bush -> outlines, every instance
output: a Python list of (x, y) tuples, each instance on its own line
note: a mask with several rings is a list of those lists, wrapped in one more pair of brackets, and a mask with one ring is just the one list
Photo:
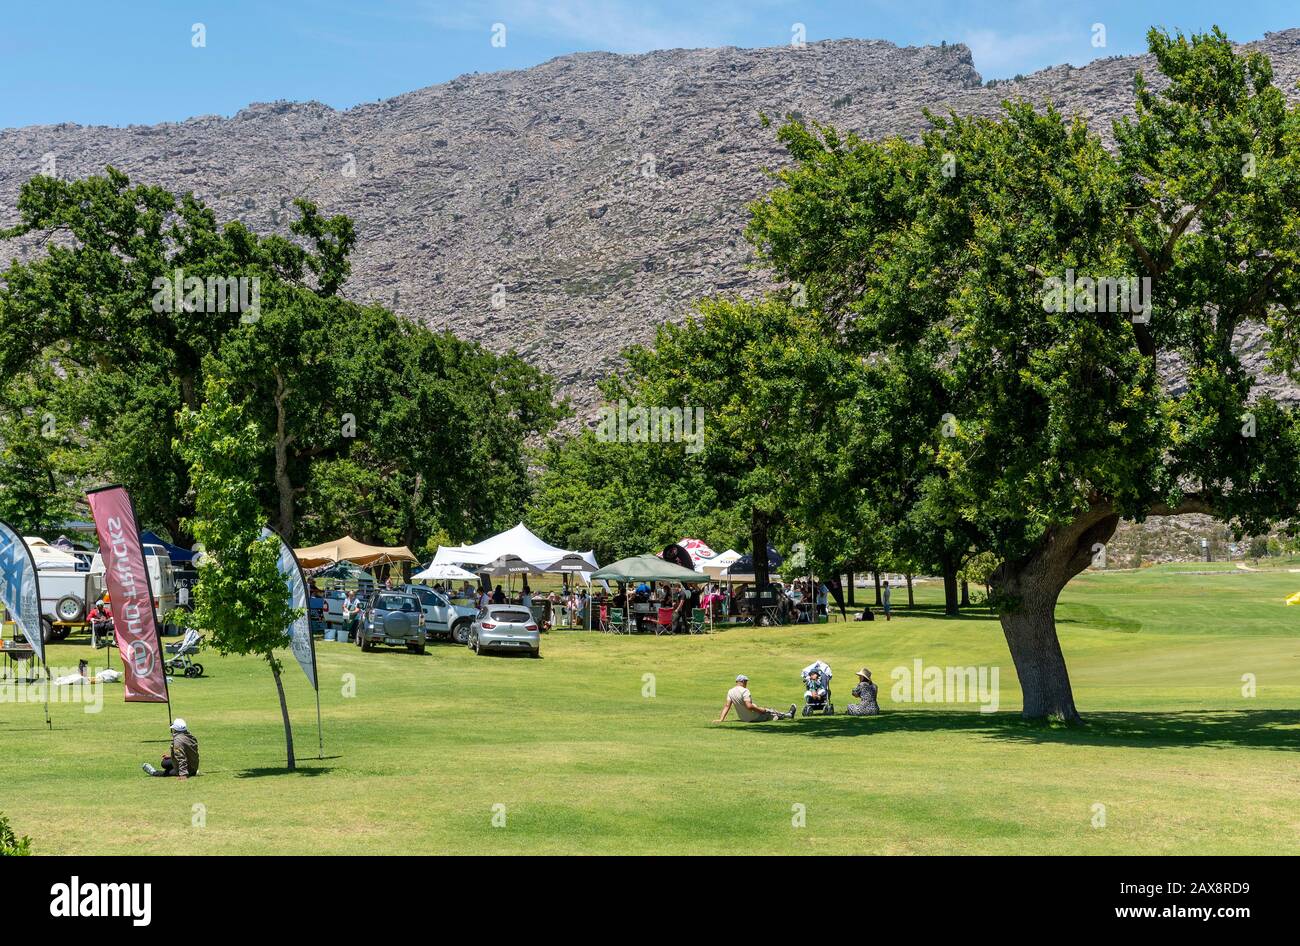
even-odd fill
[(25, 836), (21, 837), (16, 836), (5, 816), (0, 813), (0, 856), (29, 856), (31, 852), (31, 839)]

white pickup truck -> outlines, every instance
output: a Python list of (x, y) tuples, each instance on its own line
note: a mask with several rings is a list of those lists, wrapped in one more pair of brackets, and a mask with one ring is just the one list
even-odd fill
[(419, 599), (425, 615), (425, 631), (428, 638), (440, 637), (462, 644), (468, 643), (470, 626), (477, 613), (475, 608), (455, 605), (443, 594), (425, 586), (412, 584), (407, 584), (397, 590), (414, 595)]

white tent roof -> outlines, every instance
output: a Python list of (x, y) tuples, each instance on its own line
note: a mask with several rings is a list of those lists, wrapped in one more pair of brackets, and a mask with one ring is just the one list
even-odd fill
[(439, 564), (435, 563), (412, 576), (413, 581), (427, 580), (476, 581), (477, 575), (455, 565), (446, 563)]
[(687, 551), (691, 559), (693, 568), (698, 571), (704, 570), (703, 566), (715, 560), (718, 555), (707, 544), (700, 540), (692, 538), (683, 538), (677, 544)]
[(720, 577), (735, 562), (742, 557), (740, 553), (732, 549), (728, 549), (712, 558), (697, 565), (697, 569), (715, 577)]
[(38, 569), (75, 569), (78, 559), (72, 554), (62, 549), (56, 548), (40, 537), (25, 536), (24, 540), (28, 547)]
[(475, 544), (458, 546), (439, 546), (432, 564), (486, 565), (506, 555), (514, 555), (535, 568), (543, 571), (559, 560), (570, 555), (578, 555), (592, 566), (594, 572), (598, 567), (593, 551), (575, 552), (559, 548), (546, 543), (529, 530), (522, 522), (509, 530)]

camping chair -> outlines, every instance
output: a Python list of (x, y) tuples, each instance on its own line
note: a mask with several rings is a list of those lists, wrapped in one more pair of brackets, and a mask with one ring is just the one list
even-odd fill
[(626, 632), (627, 625), (623, 609), (603, 607), (602, 612), (603, 615), (607, 613), (607, 620), (604, 621), (606, 629), (615, 634)]
[(671, 633), (673, 620), (674, 609), (661, 607), (657, 609), (657, 615), (654, 624), (654, 630), (656, 635)]
[(689, 624), (689, 632), (692, 634), (701, 634), (709, 632), (707, 627), (708, 616), (703, 608), (699, 608), (692, 609)]

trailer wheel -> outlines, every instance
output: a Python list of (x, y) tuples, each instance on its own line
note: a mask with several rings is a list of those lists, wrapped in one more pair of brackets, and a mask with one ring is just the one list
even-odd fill
[(41, 622), (42, 641), (46, 644), (51, 643), (54, 638), (54, 629), (52, 621), (47, 617), (42, 617)]
[(55, 607), (55, 614), (61, 622), (73, 623), (81, 620), (85, 614), (85, 603), (75, 595), (66, 595), (57, 600)]

